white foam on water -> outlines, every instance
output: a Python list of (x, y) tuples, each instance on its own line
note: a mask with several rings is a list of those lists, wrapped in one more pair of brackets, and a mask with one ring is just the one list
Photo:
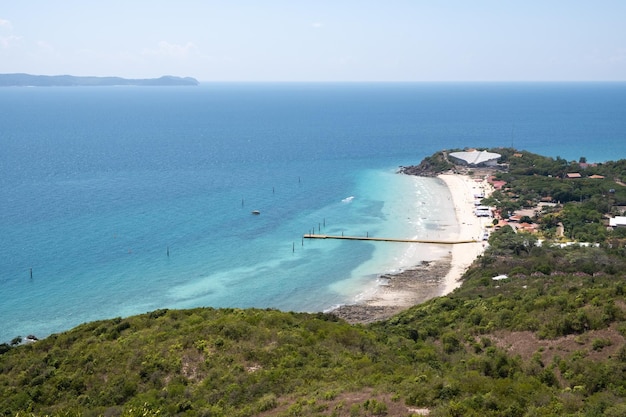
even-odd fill
[[(441, 181), (435, 178), (427, 178), (403, 175), (390, 171), (372, 171), (364, 175), (359, 185), (362, 190), (359, 195), (365, 194), (370, 199), (383, 202), (377, 221), (370, 223), (375, 227), (369, 236), (400, 239), (445, 240), (455, 235), (458, 230), (449, 190)], [(449, 246), (440, 244), (385, 242), (367, 242), (374, 247), (371, 258), (353, 269), (350, 276), (331, 285), (332, 290), (350, 298), (353, 303), (366, 299), (375, 293), (379, 286), (386, 285), (386, 280), (379, 277), (384, 274), (398, 273), (415, 266), (424, 261), (430, 261), (442, 258), (449, 254)]]

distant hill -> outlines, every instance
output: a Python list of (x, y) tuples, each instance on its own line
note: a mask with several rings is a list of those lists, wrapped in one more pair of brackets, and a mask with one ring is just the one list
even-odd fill
[(21, 73), (13, 74), (0, 74), (0, 87), (13, 86), (108, 86), (196, 86), (200, 83), (195, 79), (190, 77), (163, 76), (159, 78), (147, 79), (127, 79), (119, 77), (72, 76), (70, 75), (57, 75), (53, 76), (39, 75), (33, 75)]

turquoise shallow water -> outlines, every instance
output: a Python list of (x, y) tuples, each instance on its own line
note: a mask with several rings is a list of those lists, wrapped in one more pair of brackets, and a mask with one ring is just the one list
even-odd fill
[[(437, 180), (408, 178), (394, 174), (398, 166), (415, 163), (439, 149), (468, 146), (514, 146), (547, 155), (594, 161), (626, 157), (626, 84), (209, 84), (194, 88), (9, 88), (0, 90), (0, 315), (0, 342), (18, 335), (34, 334), (41, 337), (90, 320), (134, 314), (165, 307), (178, 308), (198, 306), (273, 307), (287, 310), (318, 311), (351, 301), (380, 275), (442, 254), (442, 248), (335, 241), (302, 241), (301, 235), (315, 229), (327, 233), (390, 235), (397, 237), (432, 236), (451, 232), (455, 227), (445, 188)], [(258, 208), (260, 217), (249, 214)]]

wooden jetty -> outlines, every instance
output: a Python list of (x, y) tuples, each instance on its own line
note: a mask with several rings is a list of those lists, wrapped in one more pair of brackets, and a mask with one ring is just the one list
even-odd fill
[(411, 243), (443, 244), (451, 245), (456, 244), (474, 243), (479, 242), (476, 240), (459, 240), (455, 241), (441, 240), (415, 239), (406, 239), (388, 238), (380, 237), (358, 236), (345, 236), (318, 234), (304, 234), (303, 238), (312, 239), (338, 239), (351, 240), (374, 241), (390, 242)]

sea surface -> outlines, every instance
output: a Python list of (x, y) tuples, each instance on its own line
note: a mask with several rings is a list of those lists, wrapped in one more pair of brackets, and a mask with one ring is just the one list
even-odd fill
[(422, 158), (444, 148), (511, 146), (549, 156), (593, 162), (626, 158), (626, 83), (538, 83), (258, 84), (202, 84), (198, 87), (160, 87), (0, 88), (0, 342), (31, 334), (44, 337), (87, 321), (137, 314), (161, 308), (216, 307), (254, 307), (301, 311), (324, 311), (356, 300), (376, 286), (378, 276), (446, 255), (448, 249), (442, 246), (303, 239), (305, 232), (407, 238), (452, 236), (457, 229), (448, 189), (438, 180), (396, 175), (399, 166), (419, 163)]

